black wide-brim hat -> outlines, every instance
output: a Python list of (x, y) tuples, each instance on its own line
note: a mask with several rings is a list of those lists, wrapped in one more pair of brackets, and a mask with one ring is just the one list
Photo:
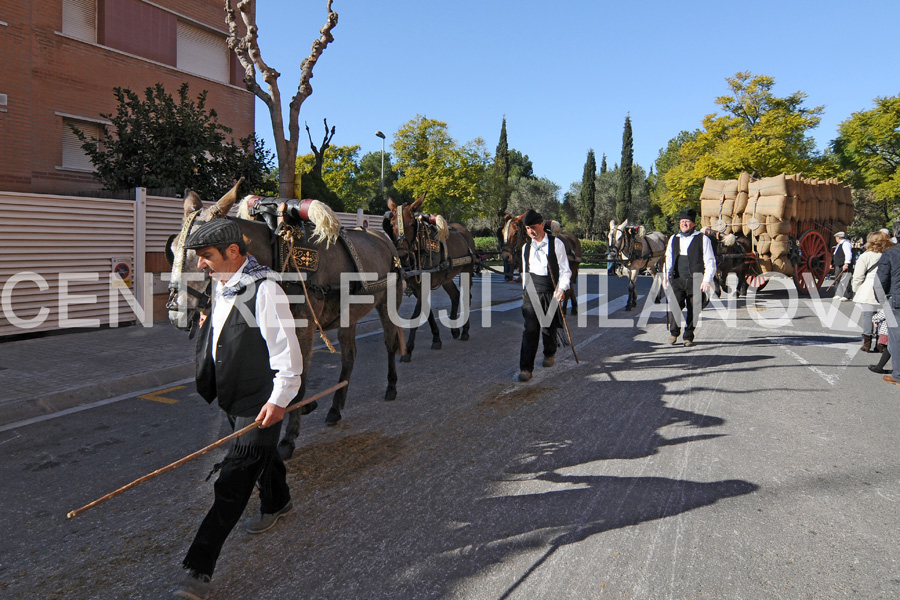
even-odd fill
[(185, 243), (185, 248), (195, 250), (212, 246), (218, 246), (234, 244), (239, 244), (242, 239), (241, 229), (237, 222), (229, 219), (217, 218), (205, 223), (189, 235)]
[(523, 224), (526, 226), (532, 226), (538, 224), (543, 223), (543, 219), (542, 215), (533, 209), (529, 209), (525, 214), (523, 218)]
[(696, 223), (696, 211), (693, 209), (683, 209), (679, 214), (679, 221), (686, 219)]

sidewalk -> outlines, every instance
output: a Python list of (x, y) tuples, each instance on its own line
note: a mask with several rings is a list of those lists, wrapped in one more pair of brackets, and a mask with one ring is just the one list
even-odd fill
[[(50, 335), (31, 339), (0, 342), (0, 426), (47, 415), (86, 404), (194, 377), (194, 340), (189, 340), (187, 333), (179, 330), (167, 322), (156, 322), (150, 327), (134, 326)], [(521, 284), (505, 283), (501, 275), (491, 274), (491, 305), (521, 299)], [(433, 291), (432, 309), (449, 308), (449, 298), (441, 289)], [(472, 309), (481, 307), (481, 277), (475, 277), (472, 288)], [(412, 313), (414, 298), (405, 297), (399, 314), (408, 318)], [(374, 310), (363, 322), (378, 321)]]

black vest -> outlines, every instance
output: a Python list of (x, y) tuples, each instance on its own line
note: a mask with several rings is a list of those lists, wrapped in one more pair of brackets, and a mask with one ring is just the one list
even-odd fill
[[(548, 265), (550, 274), (553, 276), (553, 284), (558, 286), (559, 278), (559, 268), (558, 259), (555, 250), (555, 237), (546, 232), (548, 243)], [(532, 241), (530, 237), (524, 246), (524, 273), (530, 273), (530, 249)]]
[(688, 249), (686, 257), (680, 254), (680, 241), (682, 236), (679, 234), (674, 235), (672, 241), (672, 268), (669, 274), (670, 278), (691, 278), (693, 273), (698, 273), (702, 275), (704, 271), (703, 250), (703, 243), (702, 234), (695, 233)]
[[(243, 315), (237, 300), (225, 321), (217, 341), (216, 360), (214, 365), (211, 351), (212, 333), (212, 319), (211, 314), (204, 322), (197, 341), (196, 378), (197, 391), (208, 403), (217, 398), (219, 406), (230, 415), (240, 417), (255, 417), (272, 394), (275, 371), (270, 368), (268, 347), (258, 327), (251, 327)], [(255, 317), (257, 287), (256, 293), (244, 302), (244, 310)]]

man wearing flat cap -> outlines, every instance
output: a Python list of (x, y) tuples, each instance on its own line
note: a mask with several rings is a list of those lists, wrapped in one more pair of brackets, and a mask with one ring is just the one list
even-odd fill
[(177, 598), (204, 599), (209, 595), (211, 578), (223, 544), (246, 508), (255, 486), (259, 487), (261, 512), (248, 521), (245, 528), (252, 534), (269, 530), (292, 507), (285, 466), (277, 451), (281, 421), (288, 405), (296, 396), (300, 387), (303, 364), (287, 296), (272, 277), (273, 273), (248, 254), (239, 224), (233, 220), (218, 217), (200, 226), (186, 240), (185, 247), (196, 251), (199, 268), (207, 271), (216, 283), (210, 316), (203, 321), (198, 339), (196, 380), (198, 392), (208, 403), (216, 399), (236, 431), (256, 421), (259, 427), (234, 440), (222, 462), (216, 468), (220, 473), (214, 485), (214, 502), (202, 523), (183, 562), (188, 572), (174, 592)]
[(665, 264), (662, 284), (666, 290), (670, 285), (677, 304), (677, 310), (670, 302), (669, 307), (670, 313), (669, 326), (670, 332), (669, 343), (675, 344), (681, 332), (681, 310), (687, 309), (683, 338), (685, 347), (694, 346), (694, 332), (702, 303), (701, 297), (695, 304), (695, 287), (699, 287), (701, 295), (709, 292), (716, 270), (716, 262), (712, 245), (709, 237), (695, 230), (696, 210), (686, 209), (679, 214), (679, 233), (674, 235), (668, 240), (665, 257)]
[(851, 267), (853, 259), (853, 250), (852, 245), (845, 232), (840, 231), (833, 234), (837, 243), (832, 258), (834, 277), (833, 289), (834, 289), (834, 298), (840, 298), (841, 301), (849, 301), (853, 290), (849, 284), (852, 273)]
[[(570, 285), (571, 271), (563, 242), (558, 238), (546, 232), (543, 217), (530, 208), (523, 217), (523, 224), (529, 239), (522, 248), (522, 282), (524, 287), (522, 310), (525, 323), (520, 354), (520, 369), (518, 380), (524, 382), (531, 379), (539, 342), (542, 338), (544, 355), (542, 366), (546, 368), (553, 366), (558, 345), (557, 338), (561, 324), (559, 305)], [(544, 321), (551, 319), (549, 326), (542, 327), (542, 315)]]

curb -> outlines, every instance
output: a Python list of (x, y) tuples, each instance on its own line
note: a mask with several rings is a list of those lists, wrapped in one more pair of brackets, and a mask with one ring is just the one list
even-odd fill
[(116, 379), (61, 391), (17, 402), (0, 407), (0, 426), (49, 415), (89, 403), (169, 383), (173, 381), (193, 377), (195, 369), (194, 361), (191, 362), (137, 374), (124, 376)]

